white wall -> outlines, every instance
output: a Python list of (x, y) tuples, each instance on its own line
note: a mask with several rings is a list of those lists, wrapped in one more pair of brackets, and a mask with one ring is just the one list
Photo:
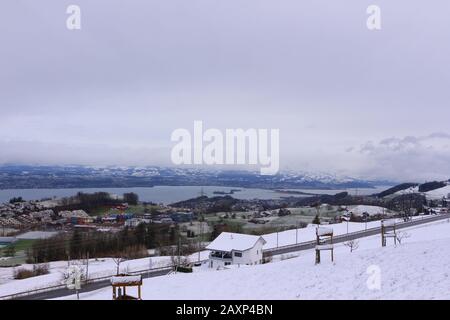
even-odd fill
[(261, 263), (262, 259), (262, 256), (263, 240), (261, 239), (260, 238), (253, 248), (249, 249), (245, 251), (242, 251), (242, 257), (236, 257), (235, 255), (235, 251), (233, 251), (233, 264), (257, 264)]
[[(262, 263), (263, 255), (263, 248), (264, 242), (262, 238), (255, 243), (254, 247), (244, 251), (238, 251), (232, 250), (232, 259), (231, 264), (244, 265), (253, 265)], [(225, 262), (229, 262), (231, 260), (223, 260), (216, 258), (210, 258), (208, 262), (210, 268), (225, 267)], [(242, 253), (242, 257), (235, 256), (235, 252), (239, 252)]]

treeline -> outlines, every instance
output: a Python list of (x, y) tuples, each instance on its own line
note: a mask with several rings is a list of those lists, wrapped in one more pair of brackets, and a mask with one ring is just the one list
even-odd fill
[(119, 257), (129, 259), (134, 259), (147, 256), (147, 249), (160, 248), (167, 246), (174, 245), (178, 243), (179, 230), (177, 226), (172, 226), (164, 224), (141, 224), (133, 229), (125, 228), (115, 233), (94, 231), (90, 232), (83, 232), (76, 229), (71, 235), (59, 235), (46, 239), (42, 239), (35, 242), (32, 247), (27, 253), (29, 263), (40, 263), (54, 261), (73, 259), (97, 258), (108, 257)]
[(112, 197), (109, 193), (105, 192), (87, 193), (80, 192), (75, 195), (76, 196), (64, 198), (61, 201), (61, 205), (55, 208), (56, 211), (75, 210), (83, 210), (87, 212), (91, 212), (97, 209), (109, 206), (115, 206), (126, 202), (131, 205), (136, 205), (139, 200), (138, 195), (134, 193), (125, 193), (122, 199), (117, 199)]
[(428, 182), (424, 183), (419, 186), (419, 192), (426, 192), (431, 191), (436, 189), (441, 188), (446, 186), (446, 183), (441, 181), (431, 181), (433, 182)]
[(381, 192), (375, 195), (378, 196), (376, 197), (382, 198), (386, 196), (391, 195), (399, 191), (408, 189), (409, 188), (415, 187), (419, 184), (415, 183), (403, 183), (398, 185), (397, 185)]
[(10, 199), (9, 202), (11, 204), (19, 203), (24, 202), (24, 199), (21, 197), (14, 197)]

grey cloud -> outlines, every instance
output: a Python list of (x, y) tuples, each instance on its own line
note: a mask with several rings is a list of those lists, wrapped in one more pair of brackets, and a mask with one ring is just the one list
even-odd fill
[(362, 174), (367, 176), (380, 177), (388, 177), (397, 179), (400, 181), (424, 181), (434, 179), (450, 179), (450, 168), (448, 164), (450, 163), (450, 135), (439, 133), (432, 133), (432, 134), (421, 136), (410, 136), (399, 138), (394, 137), (382, 140), (377, 143), (373, 142), (368, 142), (360, 146), (358, 152), (364, 156), (369, 165), (364, 168)]
[[(447, 0), (438, 0), (426, 4), (422, 1), (400, 0), (377, 0), (382, 12), (382, 30), (373, 33), (366, 29), (366, 9), (373, 1), (287, 0), (282, 2), (271, 0), (151, 0), (76, 0), (82, 11), (82, 31), (68, 31), (65, 26), (66, 8), (73, 0), (4, 0), (0, 13), (0, 36), (2, 40), (0, 51), (0, 140), (5, 148), (0, 151), (0, 162), (72, 162), (118, 164), (145, 162), (150, 165), (157, 160), (169, 165), (170, 133), (177, 128), (192, 128), (193, 120), (202, 120), (210, 128), (280, 128), (281, 163), (293, 169), (343, 171), (347, 174), (380, 174), (398, 176), (397, 171), (383, 172), (382, 168), (390, 158), (373, 156), (374, 152), (410, 154), (409, 163), (418, 171), (436, 161), (446, 160), (444, 137), (448, 137), (450, 65), (448, 15), (450, 4)], [(33, 141), (49, 151), (27, 152), (25, 141)], [(425, 144), (420, 138), (431, 132), (437, 132), (428, 138), (439, 140), (439, 147)], [(430, 160), (416, 153), (420, 150), (434, 155)], [(379, 172), (366, 169), (376, 165), (381, 168)], [(411, 137), (383, 140), (387, 137)]]

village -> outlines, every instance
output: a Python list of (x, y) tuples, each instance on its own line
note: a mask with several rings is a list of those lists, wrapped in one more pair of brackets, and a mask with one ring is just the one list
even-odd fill
[[(265, 264), (284, 259), (293, 252), (316, 247), (315, 263), (321, 263), (329, 250), (333, 261), (334, 257), (334, 241), (348, 245), (352, 250), (359, 245), (351, 241), (356, 233), (358, 237), (380, 233), (383, 245), (390, 239), (399, 244), (405, 236), (396, 229), (422, 223), (447, 216), (450, 208), (449, 194), (444, 194), (450, 186), (446, 185), (438, 193), (434, 190), (424, 196), (426, 200), (418, 209), (408, 191), (402, 190), (389, 194), (386, 199), (403, 199), (392, 202), (399, 205), (404, 210), (396, 210), (369, 204), (336, 204), (337, 199), (357, 201), (352, 197), (340, 195), (310, 198), (310, 205), (288, 206), (293, 200), (290, 196), (283, 204), (278, 200), (237, 201), (228, 195), (210, 198), (204, 196), (170, 205), (140, 202), (135, 195), (116, 196), (79, 194), (77, 199), (45, 199), (41, 201), (27, 201), (15, 199), (0, 206), (0, 222), (3, 234), (0, 238), (1, 266), (0, 282), (13, 284), (16, 279), (31, 280), (47, 273), (53, 274), (65, 264), (84, 264), (89, 260), (92, 266), (83, 283), (98, 276), (130, 276), (141, 270), (148, 270), (148, 258), (153, 259), (153, 266), (177, 272), (197, 272), (202, 269), (221, 270), (230, 268)], [(60, 283), (61, 279), (53, 278), (49, 285)], [(91, 245), (92, 241), (104, 244), (98, 248)], [(112, 204), (104, 205), (103, 199), (113, 200)], [(119, 239), (123, 239), (120, 248), (115, 245)], [(27, 270), (39, 270), (26, 276)], [(126, 269), (119, 268), (121, 263), (127, 265)], [(116, 298), (125, 297), (117, 291)], [(31, 285), (23, 288), (30, 290), (35, 288)], [(91, 202), (103, 205), (93, 207)], [(325, 199), (332, 203), (320, 203)], [(96, 263), (99, 271), (94, 273)]]
[[(400, 205), (391, 209), (370, 203), (373, 200), (360, 199), (356, 202), (355, 197), (338, 195), (319, 198), (312, 197), (304, 198), (287, 197), (281, 200), (263, 200), (239, 201), (228, 195), (210, 198), (202, 196), (170, 205), (135, 202), (131, 204), (116, 199), (112, 205), (102, 205), (100, 209), (84, 210), (74, 205), (63, 207), (68, 199), (49, 199), (25, 201), (19, 198), (0, 205), (0, 231), (2, 238), (1, 244), (5, 245), (14, 240), (14, 236), (30, 231), (69, 232), (76, 230), (85, 231), (116, 232), (126, 227), (134, 228), (141, 224), (165, 224), (179, 227), (182, 234), (188, 238), (195, 238), (201, 235), (202, 241), (208, 240), (213, 232), (216, 236), (221, 231), (236, 231), (249, 234), (259, 234), (303, 228), (312, 223), (328, 224), (348, 221), (361, 222), (379, 220), (389, 217), (408, 217), (420, 214), (448, 213), (450, 205), (449, 195), (434, 197), (423, 197), (427, 200), (419, 206), (413, 204), (416, 199), (404, 198), (411, 194), (403, 191), (396, 198), (402, 198)], [(331, 203), (322, 203), (323, 199)], [(391, 199), (393, 195), (385, 197)], [(363, 202), (371, 204), (357, 204)], [(351, 204), (345, 204), (345, 200)]]
[[(300, 229), (294, 229), (259, 235), (222, 231), (212, 241), (208, 241), (191, 254), (180, 254), (175, 252), (172, 257), (148, 252), (148, 258), (133, 259), (101, 258), (49, 262), (48, 279), (39, 284), (40, 279), (44, 275), (39, 275), (21, 280), (21, 284), (18, 288), (14, 285), (16, 280), (8, 280), (7, 272), (16, 268), (0, 268), (0, 279), (4, 298), (8, 297), (7, 293), (19, 294), (18, 290), (25, 292), (38, 292), (47, 286), (67, 286), (68, 294), (76, 293), (91, 282), (95, 283), (98, 279), (111, 279), (112, 297), (117, 300), (142, 299), (142, 292), (145, 288), (143, 279), (156, 272), (165, 272), (169, 274), (186, 273), (202, 273), (208, 270), (215, 271), (240, 269), (245, 270), (249, 267), (280, 262), (298, 257), (299, 250), (315, 250), (315, 258), (310, 260), (311, 264), (330, 263), (341, 255), (342, 248), (347, 247), (352, 251), (358, 249), (360, 240), (354, 240), (353, 235), (363, 238), (374, 234), (373, 239), (382, 239), (374, 242), (385, 246), (398, 245), (404, 242), (409, 235), (403, 228), (449, 218), (447, 213), (434, 214), (419, 214), (406, 221), (401, 216), (387, 215), (382, 221), (374, 220), (366, 223), (345, 221), (321, 224), (313, 223)], [(61, 278), (61, 274), (65, 274), (68, 264), (73, 275)], [(358, 206), (355, 211), (365, 209), (365, 212), (374, 208)], [(26, 263), (25, 268), (30, 268)]]

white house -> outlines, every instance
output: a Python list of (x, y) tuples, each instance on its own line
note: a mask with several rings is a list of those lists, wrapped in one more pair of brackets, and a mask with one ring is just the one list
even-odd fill
[(250, 235), (225, 232), (223, 232), (205, 248), (210, 251), (209, 258), (209, 268), (218, 268), (233, 264), (236, 265), (253, 265), (262, 263), (263, 255), (263, 247), (266, 242), (261, 236)]

